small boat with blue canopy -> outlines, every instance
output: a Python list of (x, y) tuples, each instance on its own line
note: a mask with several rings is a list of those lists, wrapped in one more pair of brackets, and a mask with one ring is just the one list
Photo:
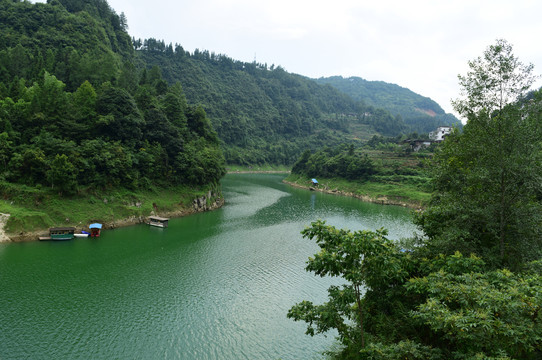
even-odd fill
[(102, 224), (98, 223), (94, 223), (89, 225), (90, 235), (92, 237), (99, 237), (102, 228)]

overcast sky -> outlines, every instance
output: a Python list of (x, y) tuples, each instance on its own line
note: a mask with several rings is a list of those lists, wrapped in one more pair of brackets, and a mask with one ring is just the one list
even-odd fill
[[(119, 14), (123, 12), (127, 17), (129, 34), (137, 38), (153, 38), (174, 44), (178, 43), (186, 50), (193, 52), (196, 48), (226, 55), (237, 60), (279, 65), (289, 72), (314, 78), (341, 75), (345, 77), (356, 76), (369, 80), (379, 80), (397, 84), (436, 101), (448, 112), (452, 112), (450, 100), (459, 97), (457, 74), (466, 74), (468, 61), (482, 55), (485, 49), (499, 38), (505, 39), (514, 46), (514, 53), (522, 62), (535, 64), (535, 74), (542, 74), (542, 0), (487, 1), (473, 0), (438, 1), (430, 0), (379, 0), (375, 1), (353, 0), (274, 0), (270, 1), (248, 0), (108, 0), (111, 7)], [(542, 86), (542, 81), (537, 81), (537, 87)]]

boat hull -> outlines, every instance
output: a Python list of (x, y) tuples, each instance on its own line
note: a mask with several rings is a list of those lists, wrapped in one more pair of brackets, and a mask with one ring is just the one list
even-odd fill
[(165, 224), (160, 223), (152, 223), (152, 222), (148, 224), (151, 226), (153, 226), (162, 228), (167, 227), (163, 225)]
[(74, 238), (74, 234), (60, 234), (58, 235), (52, 235), (50, 236), (51, 240), (56, 241), (66, 241), (71, 240)]

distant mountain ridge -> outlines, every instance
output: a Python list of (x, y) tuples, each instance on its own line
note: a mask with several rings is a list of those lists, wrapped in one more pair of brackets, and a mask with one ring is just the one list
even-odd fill
[(341, 76), (334, 76), (330, 77), (324, 77), (314, 80), (320, 84), (328, 84), (353, 98), (355, 100), (362, 101), (368, 105), (388, 110), (393, 115), (400, 115), (406, 124), (412, 128), (420, 131), (427, 132), (431, 131), (437, 127), (445, 125), (450, 126), (454, 125), (461, 126), (461, 122), (452, 114), (447, 113), (442, 109), (440, 105), (428, 97), (425, 97), (398, 85), (381, 81), (369, 81), (359, 77), (351, 77), (345, 78)]

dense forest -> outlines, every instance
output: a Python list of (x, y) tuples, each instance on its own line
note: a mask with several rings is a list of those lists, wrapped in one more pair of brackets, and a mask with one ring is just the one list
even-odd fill
[(370, 158), (365, 154), (357, 153), (353, 145), (348, 146), (350, 147), (341, 146), (334, 148), (325, 148), (313, 154), (308, 150), (297, 160), (292, 169), (292, 173), (305, 175), (310, 178), (319, 177), (325, 178), (338, 177), (355, 181), (362, 181), (368, 179), (377, 172), (376, 166)]
[(352, 97), (354, 99), (375, 107), (385, 109), (396, 116), (400, 116), (410, 131), (415, 131), (419, 133), (428, 133), (440, 126), (455, 126), (462, 127), (461, 123), (453, 114), (448, 114), (434, 101), (429, 98), (417, 94), (406, 88), (381, 81), (368, 81), (358, 77), (344, 78), (340, 76), (335, 76), (326, 78), (320, 78), (315, 81), (321, 84), (328, 84)]
[[(374, 102), (371, 97), (362, 98), (353, 93), (298, 75), (289, 73), (279, 66), (256, 63), (247, 63), (234, 60), (225, 55), (196, 50), (192, 55), (179, 45), (169, 45), (155, 39), (134, 40), (137, 55), (146, 65), (158, 65), (163, 71), (163, 75), (169, 82), (180, 81), (188, 97), (205, 108), (223, 142), (227, 162), (239, 164), (258, 164), (265, 163), (292, 164), (305, 149), (317, 150), (323, 146), (334, 146), (347, 142), (359, 145), (376, 134), (390, 136), (415, 132), (427, 133), (443, 125), (462, 125), (453, 115), (447, 114), (434, 102), (395, 85), (383, 83), (382, 89), (387, 92), (385, 97), (379, 88), (374, 87), (369, 90), (382, 101)], [(400, 109), (395, 106), (396, 102), (402, 103)], [(426, 115), (434, 112), (435, 116)]]
[(202, 107), (188, 105), (181, 86), (177, 83), (169, 84), (164, 80), (158, 67), (136, 69), (134, 62), (134, 50), (126, 29), (125, 18), (116, 14), (105, 1), (51, 1), (47, 4), (2, 0), (0, 6), (0, 135), (1, 178), (7, 182), (50, 187), (63, 194), (71, 194), (86, 189), (105, 189), (114, 187), (147, 188), (152, 184), (166, 186), (181, 184), (198, 185), (216, 183), (225, 173), (224, 162), (219, 139)]
[(204, 107), (220, 137), (228, 163), (245, 165), (269, 163), (276, 164), (292, 164), (305, 149), (317, 149), (325, 145), (331, 146), (346, 142), (359, 143), (361, 139), (366, 140), (375, 134), (396, 135), (408, 129), (401, 118), (393, 116), (384, 109), (369, 107), (328, 86), (320, 86), (309, 78), (289, 73), (279, 66), (235, 61), (227, 56), (198, 50), (191, 54), (178, 45), (174, 46), (152, 39), (142, 41), (134, 40), (138, 59), (148, 66), (158, 66), (162, 69), (164, 78), (170, 82), (180, 81), (188, 98)]

